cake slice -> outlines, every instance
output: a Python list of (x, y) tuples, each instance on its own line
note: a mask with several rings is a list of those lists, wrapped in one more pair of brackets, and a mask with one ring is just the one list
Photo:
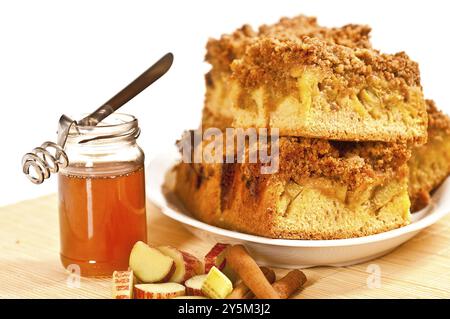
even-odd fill
[(411, 61), (405, 53), (383, 54), (370, 48), (368, 38), (369, 28), (351, 25), (342, 28), (326, 29), (304, 18), (292, 21), (285, 19), (273, 26), (263, 26), (257, 33), (246, 25), (229, 36), (208, 43), (206, 59), (213, 67), (206, 77), (207, 90), (202, 124), (203, 128), (214, 127), (258, 127), (279, 128), (281, 135), (341, 140), (395, 142), (400, 140), (422, 145), (426, 140), (427, 118), (417, 63)]
[(229, 229), (272, 238), (303, 239), (332, 239), (358, 237), (383, 232), (406, 225), (410, 220), (409, 208), (410, 204), (407, 185), (408, 174), (407, 161), (410, 155), (408, 148), (402, 144), (389, 144), (378, 142), (357, 143), (351, 142), (334, 142), (325, 140), (294, 137), (281, 137), (279, 141), (279, 171), (274, 174), (261, 174), (261, 163), (180, 163), (175, 167), (176, 177), (174, 192), (183, 205), (198, 219), (210, 224)]
[(410, 171), (409, 176), (409, 191), (411, 202), (411, 209), (413, 212), (421, 209), (430, 203), (430, 193), (443, 182), (450, 173), (450, 118), (437, 109), (435, 104), (432, 100), (427, 100), (428, 121), (428, 143), (422, 146), (413, 148), (412, 155), (408, 163)]
[(302, 15), (292, 18), (283, 18), (278, 22), (272, 25), (261, 25), (257, 31), (247, 24), (238, 29), (231, 34), (224, 34), (218, 39), (209, 39), (206, 47), (207, 51), (205, 59), (212, 67), (205, 77), (207, 89), (206, 94), (202, 120), (203, 127), (218, 127), (222, 129), (228, 127), (232, 127), (234, 110), (230, 105), (234, 102), (226, 96), (227, 92), (234, 87), (229, 82), (231, 72), (231, 65), (234, 60), (242, 57), (248, 46), (261, 37), (274, 37), (286, 39), (296, 39), (302, 36), (316, 37), (333, 44), (338, 44), (350, 47), (357, 47), (370, 48), (369, 34), (371, 30), (368, 26), (351, 24), (338, 28), (327, 28), (319, 25), (316, 18)]

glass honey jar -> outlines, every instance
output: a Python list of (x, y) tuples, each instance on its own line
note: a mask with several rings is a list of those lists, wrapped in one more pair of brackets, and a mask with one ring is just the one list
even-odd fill
[(136, 241), (146, 241), (146, 211), (144, 165), (144, 154), (136, 141), (140, 131), (137, 119), (130, 115), (114, 113), (96, 126), (86, 126), (74, 125), (68, 134), (64, 149), (69, 160), (69, 165), (59, 170), (58, 178), (60, 234), (60, 255), (62, 264), (66, 267), (78, 265), (82, 276), (109, 276), (115, 270), (127, 270), (130, 250)]

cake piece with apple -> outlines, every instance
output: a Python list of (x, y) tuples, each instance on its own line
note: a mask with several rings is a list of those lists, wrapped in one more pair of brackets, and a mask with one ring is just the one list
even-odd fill
[(430, 203), (431, 198), (430, 194), (445, 180), (450, 173), (450, 117), (440, 111), (432, 100), (427, 100), (428, 126), (428, 142), (424, 145), (413, 148), (411, 158), (408, 163), (409, 169), (409, 192), (411, 200), (411, 210), (416, 211), (421, 209)]
[(319, 38), (329, 43), (353, 47), (370, 48), (369, 34), (371, 30), (369, 26), (351, 24), (336, 28), (329, 28), (319, 25), (315, 17), (300, 15), (292, 18), (281, 18), (277, 23), (270, 25), (262, 25), (256, 31), (247, 24), (230, 34), (224, 34), (218, 39), (210, 38), (206, 46), (207, 51), (205, 59), (212, 67), (205, 77), (207, 87), (203, 115), (203, 127), (216, 127), (223, 128), (232, 126), (234, 116), (233, 112), (237, 111), (233, 106), (233, 100), (227, 97), (228, 92), (235, 90), (235, 85), (229, 80), (232, 73), (231, 65), (234, 60), (242, 58), (249, 46), (258, 39), (264, 37), (272, 37), (287, 39), (297, 39), (303, 36)]
[[(410, 201), (408, 195), (408, 162), (411, 152), (408, 144), (375, 142), (346, 142), (296, 137), (279, 137), (279, 171), (273, 174), (261, 174), (262, 163), (226, 163), (226, 158), (221, 163), (179, 163), (174, 169), (176, 176), (174, 192), (185, 208), (201, 221), (220, 227), (252, 234), (274, 238), (299, 239), (336, 239), (366, 236), (394, 229), (410, 223)], [(215, 266), (221, 267), (223, 262), (222, 255), (215, 253)], [(210, 260), (205, 260), (206, 265), (213, 264)], [(255, 148), (249, 145), (246, 149)]]
[(370, 48), (367, 29), (355, 26), (328, 30), (303, 20), (290, 22), (288, 18), (273, 27), (265, 26), (257, 33), (247, 26), (230, 35), (222, 36), (220, 40), (210, 40), (207, 47), (208, 52), (206, 58), (213, 67), (206, 77), (207, 90), (202, 124), (203, 128), (216, 127), (237, 127), (246, 128), (255, 127), (278, 128), (282, 136), (297, 136), (338, 140), (395, 142), (399, 140), (411, 142), (418, 145), (426, 142), (427, 114), (421, 86), (418, 64), (414, 62), (404, 53), (384, 54)]

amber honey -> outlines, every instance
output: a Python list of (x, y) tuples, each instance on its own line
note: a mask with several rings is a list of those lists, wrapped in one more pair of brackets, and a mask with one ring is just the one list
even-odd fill
[(142, 167), (128, 174), (109, 176), (90, 177), (59, 174), (59, 207), (61, 250), (61, 261), (66, 268), (70, 265), (79, 265), (82, 276), (102, 276), (111, 275), (114, 270), (127, 270), (129, 255), (134, 243), (139, 240), (146, 241), (146, 222), (144, 169)]

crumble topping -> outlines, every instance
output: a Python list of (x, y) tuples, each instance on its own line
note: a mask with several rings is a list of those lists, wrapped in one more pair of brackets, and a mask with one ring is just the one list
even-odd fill
[(450, 117), (445, 114), (438, 109), (434, 101), (432, 100), (426, 100), (427, 111), (428, 115), (428, 123), (429, 133), (431, 133), (436, 130), (443, 131), (447, 134), (450, 134)]
[[(404, 52), (393, 54), (383, 54), (371, 48), (369, 36), (371, 30), (369, 26), (351, 24), (338, 28), (328, 28), (318, 25), (316, 18), (301, 15), (293, 18), (283, 18), (277, 23), (270, 25), (262, 25), (256, 32), (251, 26), (246, 24), (232, 33), (222, 35), (220, 39), (210, 39), (207, 44), (207, 53), (205, 59), (214, 67), (206, 76), (207, 86), (213, 86), (212, 73), (219, 72), (231, 73), (243, 86), (251, 89), (270, 82), (280, 86), (292, 68), (304, 65), (316, 66), (320, 69), (326, 70), (341, 82), (343, 88), (363, 83), (369, 84), (376, 81), (375, 77), (384, 79), (407, 94), (404, 86), (420, 86), (420, 78), (418, 64), (410, 60)], [(323, 80), (325, 86), (335, 79), (327, 78)]]
[(247, 46), (251, 43), (253, 38), (257, 37), (257, 34), (250, 25), (246, 24), (231, 34), (222, 35), (219, 40), (213, 39), (209, 39), (206, 46), (207, 52), (204, 59), (215, 67), (218, 70), (230, 72), (230, 65), (233, 60), (243, 55)]
[(366, 25), (349, 24), (338, 28), (329, 28), (318, 25), (316, 17), (309, 17), (301, 15), (293, 18), (288, 18), (284, 17), (280, 19), (278, 23), (271, 25), (262, 25), (259, 29), (258, 36), (272, 37), (280, 39), (296, 39), (303, 36), (307, 36), (321, 39), (328, 43), (341, 45), (353, 48), (357, 47), (364, 48), (371, 48), (371, 44), (369, 40), (369, 35), (372, 29)]
[[(393, 176), (403, 177), (407, 175), (406, 164), (412, 154), (406, 143), (366, 142), (345, 142), (320, 139), (296, 137), (279, 137), (279, 170), (276, 174), (282, 179), (296, 178), (323, 177), (344, 183), (350, 191), (377, 178), (389, 178)], [(264, 181), (269, 175), (261, 174), (262, 163), (248, 163), (248, 150), (259, 150), (258, 145), (246, 145), (246, 159), (243, 164), (233, 163), (221, 164), (223, 169), (231, 173), (238, 165), (242, 166), (248, 178)], [(192, 164), (194, 171), (202, 170), (206, 163)], [(223, 147), (223, 163), (227, 154), (224, 144), (219, 143), (217, 147)], [(212, 141), (202, 141), (201, 145), (205, 147)], [(270, 147), (269, 144), (262, 147)], [(228, 177), (233, 175), (226, 173)], [(196, 148), (195, 152), (200, 151)]]
[(296, 40), (264, 38), (256, 41), (248, 47), (242, 59), (235, 59), (231, 66), (233, 72), (232, 76), (239, 81), (242, 86), (249, 88), (254, 88), (269, 83), (285, 82), (292, 68), (304, 65), (315, 66), (323, 70), (331, 70), (333, 75), (342, 82), (344, 86), (351, 86), (367, 82), (374, 81), (374, 75), (384, 79), (397, 87), (408, 86), (420, 86), (420, 78), (418, 64), (410, 60), (408, 56), (403, 52), (392, 55), (382, 54), (377, 51), (363, 48), (350, 48), (339, 45), (333, 45), (316, 38), (304, 36)]
[(282, 18), (276, 23), (272, 25), (261, 25), (256, 32), (250, 25), (246, 24), (232, 33), (222, 35), (220, 39), (209, 39), (206, 47), (207, 51), (205, 59), (218, 71), (230, 72), (230, 65), (234, 59), (242, 57), (248, 46), (259, 39), (267, 38), (280, 39), (288, 39), (293, 40), (305, 36), (319, 38), (328, 43), (352, 47), (370, 48), (369, 34), (371, 30), (369, 26), (351, 24), (338, 28), (328, 28), (319, 26), (315, 17), (309, 17), (301, 15), (293, 18)]
[(363, 143), (330, 141), (319, 139), (310, 139), (293, 137), (280, 139), (280, 173), (300, 178), (305, 177), (327, 177), (343, 183), (347, 185), (349, 190), (355, 189), (359, 186), (381, 175), (390, 176), (397, 173), (406, 174), (406, 171), (403, 172), (404, 165), (410, 157), (410, 152), (405, 144), (394, 143), (370, 142)]

